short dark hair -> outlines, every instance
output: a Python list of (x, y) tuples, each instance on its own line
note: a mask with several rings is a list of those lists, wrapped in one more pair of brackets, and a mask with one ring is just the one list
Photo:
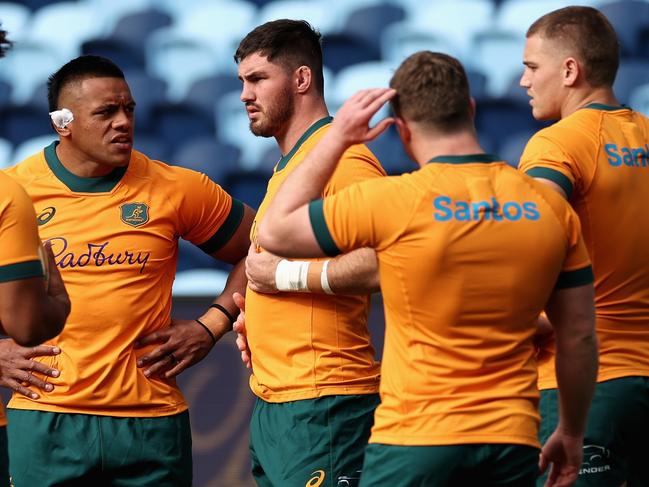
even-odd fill
[(323, 58), (321, 42), (321, 34), (306, 21), (300, 20), (281, 19), (268, 22), (255, 28), (242, 39), (234, 55), (235, 62), (239, 63), (249, 55), (257, 53), (267, 58), (269, 62), (273, 62), (284, 68), (287, 72), (291, 72), (301, 66), (308, 66), (311, 70), (316, 88), (320, 94), (324, 94), (323, 63)]
[(450, 133), (473, 125), (470, 110), (470, 98), (468, 81), (464, 68), (458, 60), (446, 54), (428, 51), (420, 51), (405, 59), (391, 78), (390, 85), (397, 93), (391, 104), (396, 115), (445, 133)]
[(7, 40), (7, 32), (4, 30), (0, 29), (0, 58), (5, 56), (6, 52), (13, 44), (8, 38)]
[(52, 111), (59, 109), (58, 102), (60, 93), (64, 87), (71, 83), (90, 78), (97, 78), (101, 77), (118, 78), (125, 79), (124, 75), (121, 69), (113, 62), (109, 59), (101, 56), (91, 55), (83, 55), (68, 62), (48, 78), (47, 87), (47, 91), (49, 110)]
[(598, 9), (582, 6), (572, 6), (553, 11), (541, 17), (532, 24), (527, 32), (527, 38), (536, 35), (558, 43), (570, 51), (582, 62), (585, 68), (585, 79), (592, 87), (613, 86), (619, 65), (620, 51), (619, 39), (614, 29), (606, 17)]

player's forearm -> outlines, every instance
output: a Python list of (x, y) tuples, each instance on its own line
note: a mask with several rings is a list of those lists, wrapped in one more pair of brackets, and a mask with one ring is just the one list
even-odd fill
[(559, 427), (567, 434), (571, 436), (580, 436), (584, 433), (587, 415), (595, 386), (598, 364), (597, 340), (594, 332), (566, 339), (558, 337), (556, 347), (556, 375), (559, 388), (560, 406), (560, 412)]
[(237, 292), (245, 296), (245, 291), (247, 280), (245, 274), (245, 257), (234, 266), (230, 273), (226, 282), (223, 292), (212, 303), (218, 306), (211, 306), (199, 319), (201, 323), (205, 324), (216, 339), (217, 340), (232, 329), (232, 318), (236, 318), (239, 311), (233, 300), (232, 295)]
[(329, 284), (332, 291), (336, 294), (367, 294), (378, 291), (380, 287), (379, 282), (378, 265), (375, 250), (367, 248), (362, 248), (334, 258), (329, 262), (327, 275)]
[(296, 210), (303, 208), (311, 201), (321, 198), (326, 185), (335, 170), (339, 160), (347, 148), (346, 144), (336, 138), (331, 128), (309, 153), (304, 160), (287, 178), (271, 203), (259, 227), (259, 240), (261, 245), (266, 248), (274, 248), (273, 241), (288, 242), (300, 221)]

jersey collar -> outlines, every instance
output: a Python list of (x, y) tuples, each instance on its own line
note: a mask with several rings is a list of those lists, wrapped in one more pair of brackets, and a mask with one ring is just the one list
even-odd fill
[(317, 121), (308, 128), (304, 133), (298, 140), (289, 153), (282, 157), (279, 161), (276, 167), (276, 171), (279, 171), (283, 169), (305, 141), (316, 131), (322, 127), (330, 123), (334, 119), (330, 115)]
[(478, 163), (485, 163), (500, 162), (503, 160), (494, 155), (482, 153), (482, 154), (453, 155), (443, 155), (435, 157), (428, 161), (428, 163), (440, 163), (455, 164)]
[(56, 152), (56, 147), (60, 142), (55, 141), (44, 149), (44, 153), (47, 164), (56, 177), (73, 192), (94, 193), (103, 193), (110, 192), (115, 187), (127, 170), (128, 166), (115, 168), (112, 172), (105, 176), (95, 177), (81, 177), (72, 173), (63, 166)]
[(587, 105), (582, 108), (591, 109), (593, 109), (607, 111), (614, 111), (624, 109), (630, 109), (630, 107), (626, 105), (623, 104), (618, 106), (602, 104), (603, 103), (591, 103)]

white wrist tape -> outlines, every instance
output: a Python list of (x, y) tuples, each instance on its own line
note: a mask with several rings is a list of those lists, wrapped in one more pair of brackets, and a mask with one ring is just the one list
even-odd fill
[(324, 261), (321, 273), (320, 279), (320, 283), (323, 290), (326, 294), (330, 294), (330, 295), (334, 294), (334, 293), (331, 288), (328, 281), (327, 271), (329, 262), (329, 260), (325, 261)]
[(295, 292), (308, 292), (307, 279), (310, 262), (306, 261), (291, 261), (283, 259), (277, 264), (275, 275), (276, 286), (278, 291)]

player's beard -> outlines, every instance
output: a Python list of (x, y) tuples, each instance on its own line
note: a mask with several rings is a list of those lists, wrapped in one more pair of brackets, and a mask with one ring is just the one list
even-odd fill
[(260, 111), (262, 116), (255, 121), (250, 121), (249, 129), (254, 135), (264, 137), (272, 137), (284, 131), (286, 126), (294, 114), (295, 102), (291, 90), (287, 86), (275, 100)]

